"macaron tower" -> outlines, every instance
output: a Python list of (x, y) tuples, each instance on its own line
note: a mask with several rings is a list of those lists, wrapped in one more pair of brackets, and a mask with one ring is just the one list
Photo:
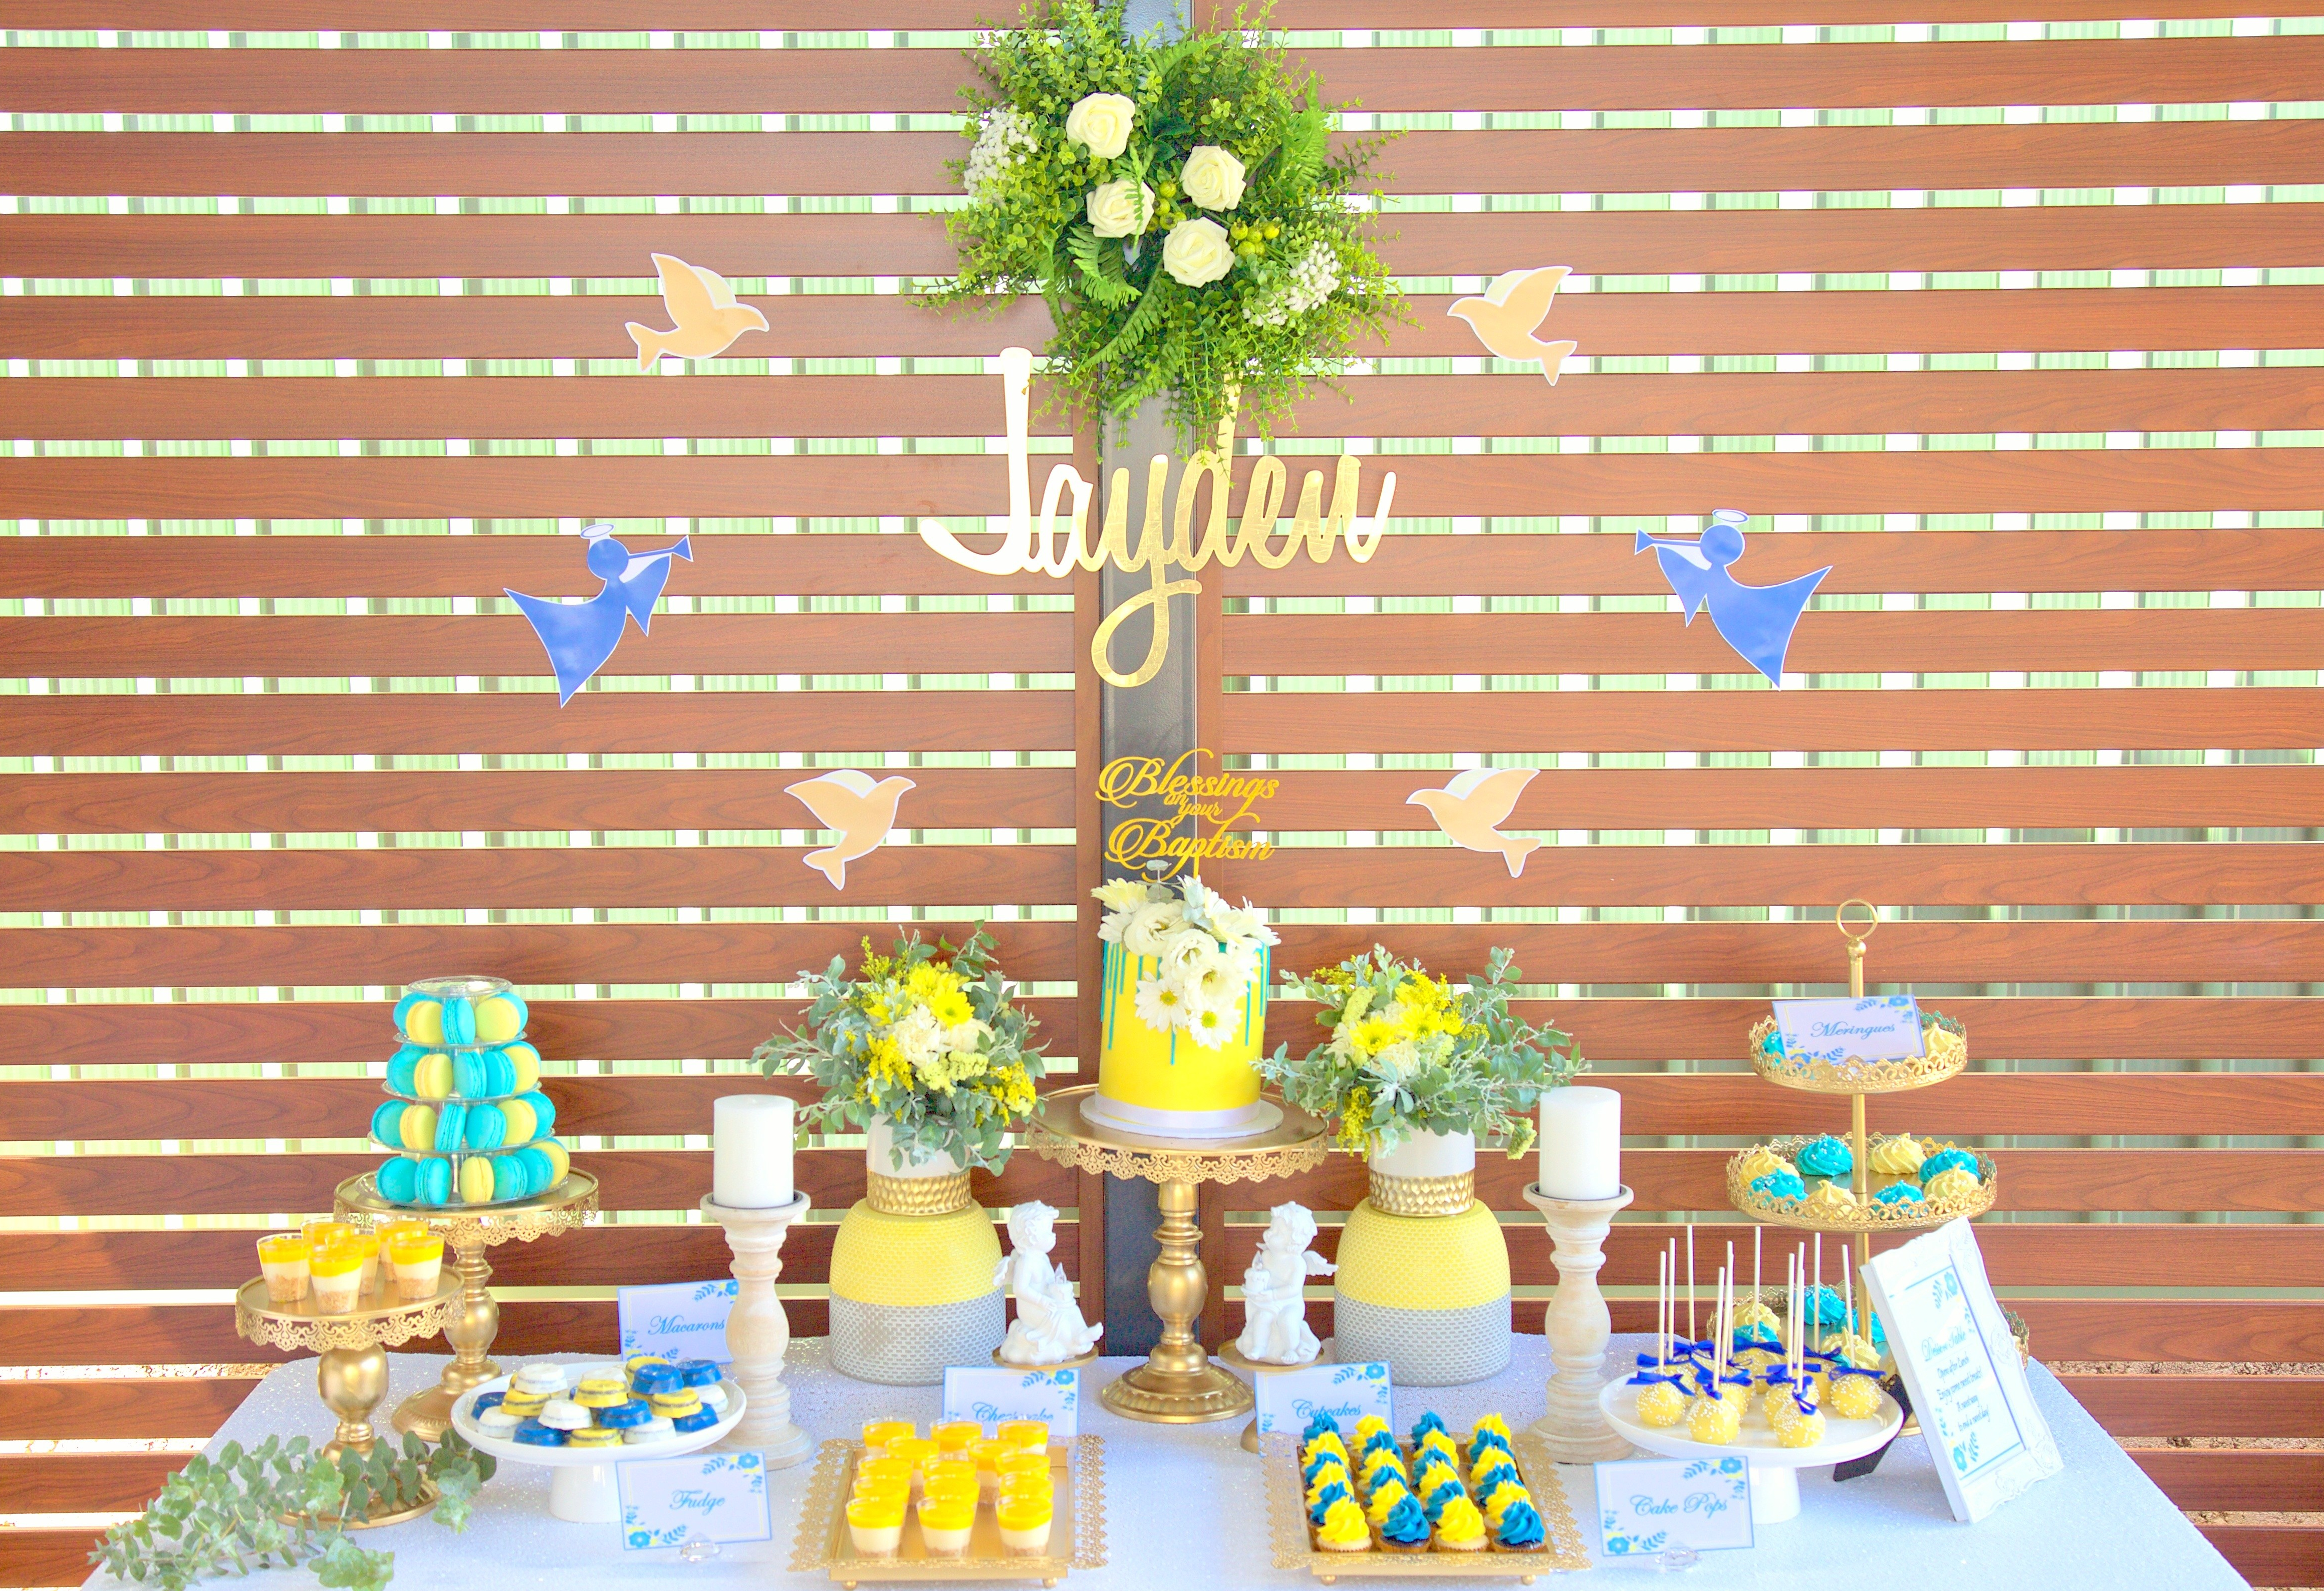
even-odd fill
[(369, 1134), (374, 1145), (395, 1153), (374, 1173), (376, 1190), (388, 1201), (420, 1209), (508, 1204), (546, 1193), (564, 1180), (568, 1163), (567, 1149), (553, 1136), (556, 1108), (540, 1087), (540, 1056), (525, 1039), (528, 1007), (505, 980), (481, 977), (444, 977), (413, 981), (393, 1011), (401, 1044), (387, 1065), (383, 1088), (388, 1097), (373, 1116)]

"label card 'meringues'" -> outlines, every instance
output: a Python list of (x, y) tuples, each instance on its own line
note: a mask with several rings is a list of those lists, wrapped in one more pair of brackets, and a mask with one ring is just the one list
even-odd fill
[(739, 1282), (732, 1278), (722, 1281), (618, 1288), (617, 1311), (622, 1354), (656, 1354), (675, 1361), (692, 1357), (724, 1364), (731, 1361), (725, 1333), (726, 1321), (739, 1292)]
[(1921, 1016), (1914, 996), (1880, 996), (1875, 997), (1773, 1000), (1772, 1004), (1787, 1059), (1797, 1062), (1821, 1060), (1836, 1063), (1852, 1059), (1868, 1062), (1920, 1058), (1924, 1053)]
[(1974, 1523), (2038, 1481), (2060, 1472), (2064, 1464), (2046, 1421), (2034, 1403), (2026, 1369), (2018, 1357), (2012, 1332), (1988, 1283), (1972, 1228), (1967, 1220), (1957, 1220), (1873, 1259), (1862, 1269), (1956, 1519)]
[(1296, 1370), (1260, 1374), (1255, 1379), (1258, 1429), (1261, 1434), (1283, 1432), (1296, 1435), (1317, 1413), (1326, 1414), (1347, 1431), (1364, 1415), (1376, 1415), (1393, 1426), (1392, 1393), (1388, 1366), (1384, 1361), (1351, 1364), (1318, 1364)]

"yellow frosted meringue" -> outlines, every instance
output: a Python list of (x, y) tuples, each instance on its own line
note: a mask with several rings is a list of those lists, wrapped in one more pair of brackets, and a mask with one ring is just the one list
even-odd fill
[(1895, 1175), (1917, 1174), (1926, 1154), (1921, 1141), (1909, 1136), (1891, 1136), (1875, 1139), (1868, 1153), (1869, 1168), (1873, 1173)]
[(1820, 1184), (1812, 1191), (1805, 1202), (1805, 1209), (1811, 1212), (1856, 1209), (1857, 1202), (1852, 1192), (1840, 1181), (1830, 1181)]
[(1932, 1201), (1961, 1200), (1974, 1196), (1980, 1187), (1980, 1180), (1977, 1174), (1962, 1167), (1955, 1167), (1940, 1173), (1926, 1183), (1923, 1191), (1927, 1199)]
[(1765, 1145), (1754, 1147), (1745, 1154), (1740, 1172), (1746, 1182), (1777, 1171), (1792, 1169), (1788, 1162)]

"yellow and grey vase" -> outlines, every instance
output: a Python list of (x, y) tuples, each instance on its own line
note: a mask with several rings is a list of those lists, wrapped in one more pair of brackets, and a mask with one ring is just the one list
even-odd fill
[(867, 1197), (850, 1209), (835, 1237), (830, 1272), (829, 1360), (835, 1369), (855, 1380), (894, 1385), (939, 1384), (946, 1366), (986, 1363), (1005, 1335), (1004, 1295), (995, 1278), (1002, 1255), (991, 1217), (970, 1195), (968, 1171), (926, 1167), (908, 1169), (937, 1173), (891, 1177), (869, 1167), (893, 1162), (882, 1125), (875, 1123), (867, 1161)]
[(1486, 1379), (1507, 1368), (1511, 1352), (1511, 1283), (1507, 1245), (1493, 1210), (1474, 1199), (1474, 1145), (1465, 1136), (1424, 1135), (1420, 1140), (1374, 1158), (1370, 1172), (1370, 1195), (1349, 1214), (1339, 1246), (1334, 1280), (1334, 1357), (1342, 1364), (1385, 1360), (1396, 1384), (1422, 1386), (1458, 1384)]

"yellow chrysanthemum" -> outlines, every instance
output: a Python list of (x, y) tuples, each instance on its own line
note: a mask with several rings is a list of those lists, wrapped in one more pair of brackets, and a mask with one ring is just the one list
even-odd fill
[(957, 990), (940, 990), (928, 998), (928, 1008), (937, 1020), (947, 1027), (956, 1026), (973, 1019), (973, 1011), (966, 997)]

